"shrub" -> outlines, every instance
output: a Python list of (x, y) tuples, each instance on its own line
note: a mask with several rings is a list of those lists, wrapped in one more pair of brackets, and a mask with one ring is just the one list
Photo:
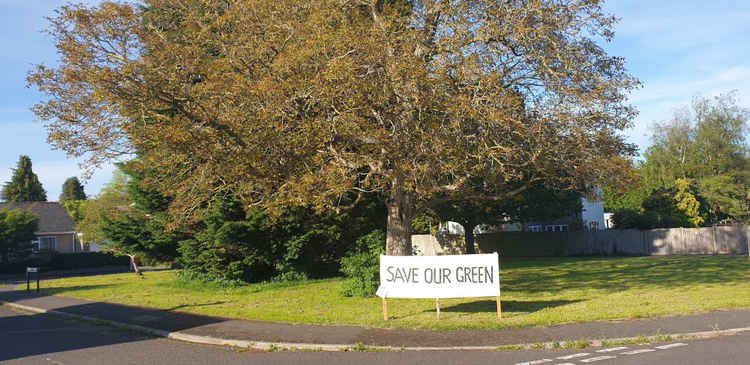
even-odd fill
[(386, 237), (385, 233), (379, 230), (375, 230), (357, 240), (353, 248), (348, 255), (341, 259), (341, 271), (347, 278), (342, 287), (341, 291), (341, 295), (346, 296), (354, 296), (365, 297), (374, 295), (379, 285), (379, 256), (384, 253)]
[(38, 257), (33, 257), (31, 258), (27, 258), (23, 260), (5, 264), (0, 264), (0, 274), (14, 274), (25, 273), (27, 267), (42, 267), (47, 266), (48, 262), (49, 262), (48, 258)]
[(614, 213), (613, 218), (614, 225), (616, 229), (631, 229), (646, 230), (660, 227), (660, 217), (656, 214), (652, 212), (647, 212), (643, 213), (637, 210), (623, 209), (624, 210), (619, 210)]
[(194, 239), (180, 241), (179, 252), (181, 253), (180, 264), (186, 271), (199, 272), (205, 274), (209, 277), (232, 281), (237, 280), (248, 282), (258, 282), (270, 279), (274, 273), (272, 262), (273, 254), (271, 243), (271, 232), (269, 228), (270, 221), (262, 212), (256, 211), (248, 212), (247, 217), (237, 201), (219, 201), (212, 211), (204, 217), (206, 228), (197, 234)]
[(194, 238), (180, 242), (179, 251), (181, 255), (178, 264), (183, 268), (230, 280), (241, 280), (249, 283), (267, 281), (293, 281), (331, 277), (340, 273), (340, 259), (350, 251), (355, 240), (363, 234), (378, 226), (376, 222), (385, 222), (372, 212), (382, 211), (376, 198), (361, 203), (347, 213), (318, 212), (306, 207), (287, 208), (279, 217), (271, 218), (264, 210), (256, 208), (245, 209), (238, 200), (230, 197), (216, 200), (214, 206), (202, 216), (202, 224)]
[(129, 258), (124, 256), (118, 256), (109, 252), (82, 252), (80, 253), (74, 253), (56, 254), (51, 257), (48, 266), (54, 269), (60, 270), (96, 267), (114, 265), (129, 266)]

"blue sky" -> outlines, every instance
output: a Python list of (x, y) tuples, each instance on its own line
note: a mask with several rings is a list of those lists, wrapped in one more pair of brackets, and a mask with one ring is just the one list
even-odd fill
[[(649, 145), (649, 127), (653, 122), (669, 119), (675, 109), (689, 104), (694, 95), (713, 96), (736, 89), (740, 105), (750, 108), (750, 1), (685, 0), (681, 1), (614, 0), (607, 3), (605, 8), (620, 18), (614, 41), (604, 45), (610, 54), (626, 58), (628, 70), (643, 82), (643, 87), (632, 94), (630, 101), (640, 112), (632, 129), (626, 131), (627, 139), (643, 148)], [(51, 0), (0, 0), (0, 118), (0, 183), (8, 180), (20, 154), (28, 154), (33, 161), (34, 169), (47, 191), (49, 200), (57, 200), (64, 180), (69, 177), (82, 175), (77, 162), (61, 151), (54, 151), (47, 145), (44, 127), (35, 121), (35, 117), (28, 109), (42, 97), (34, 90), (25, 88), (25, 75), (32, 65), (39, 63), (53, 64), (57, 58), (51, 38), (40, 32), (46, 25), (44, 17), (52, 14), (54, 9), (69, 1)], [(85, 183), (88, 195), (96, 194), (111, 177), (113, 169), (110, 165), (99, 171)]]

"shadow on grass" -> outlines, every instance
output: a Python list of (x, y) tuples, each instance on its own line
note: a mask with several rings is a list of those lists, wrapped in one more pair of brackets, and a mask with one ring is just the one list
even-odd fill
[[(40, 294), (47, 295), (64, 295), (68, 293), (80, 291), (84, 291), (94, 289), (98, 289), (113, 288), (119, 285), (115, 284), (108, 284), (86, 285), (73, 286), (61, 287), (44, 287), (44, 283), (42, 283), (41, 291)], [(32, 285), (32, 291), (36, 287)]]
[(732, 283), (746, 280), (750, 267), (747, 259), (722, 256), (683, 256), (679, 257), (598, 258), (561, 258), (539, 259), (505, 259), (501, 269), (501, 281), (505, 290), (521, 293), (548, 292), (552, 293), (566, 290), (589, 289), (602, 289), (614, 292), (634, 288), (672, 288), (682, 286)]
[(204, 307), (208, 306), (219, 305), (227, 303), (227, 301), (218, 301), (210, 303), (190, 304), (185, 304), (162, 310), (166, 312), (175, 311), (176, 311), (187, 308)]
[[(547, 308), (551, 308), (579, 302), (582, 300), (562, 300), (540, 301), (527, 301), (509, 300), (501, 302), (503, 311), (514, 312), (533, 313)], [(457, 304), (451, 306), (441, 307), (441, 311), (446, 312), (475, 313), (496, 312), (496, 300), (481, 300), (477, 301)], [(436, 311), (434, 309), (423, 312)]]

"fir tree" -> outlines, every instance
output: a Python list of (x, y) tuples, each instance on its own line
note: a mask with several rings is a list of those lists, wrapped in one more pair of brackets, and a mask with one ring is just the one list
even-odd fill
[(5, 201), (11, 202), (34, 201), (47, 201), (46, 193), (36, 174), (32, 170), (32, 166), (31, 159), (25, 155), (21, 155), (19, 159), (17, 166), (14, 170), (10, 181), (5, 183), (0, 194), (0, 198)]
[(86, 200), (87, 198), (83, 186), (80, 182), (77, 177), (69, 177), (64, 183), (62, 187), (62, 192), (59, 198), (60, 202), (72, 200)]

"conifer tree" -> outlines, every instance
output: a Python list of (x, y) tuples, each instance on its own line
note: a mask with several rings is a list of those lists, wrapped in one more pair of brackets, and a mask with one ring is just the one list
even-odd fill
[(32, 166), (31, 159), (25, 155), (21, 155), (15, 169), (13, 169), (13, 174), (10, 181), (5, 183), (0, 194), (0, 198), (5, 201), (11, 202), (34, 201), (47, 201), (46, 193), (36, 174), (32, 170)]
[(83, 186), (80, 182), (77, 177), (69, 177), (64, 183), (62, 187), (62, 192), (59, 198), (60, 202), (72, 200), (86, 200), (87, 198)]

